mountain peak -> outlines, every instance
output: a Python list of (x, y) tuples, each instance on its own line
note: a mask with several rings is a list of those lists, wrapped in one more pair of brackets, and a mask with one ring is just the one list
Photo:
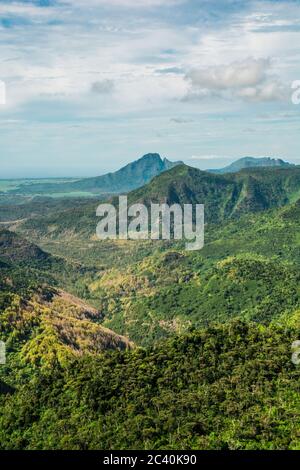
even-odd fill
[(280, 158), (264, 157), (256, 157), (246, 156), (237, 160), (231, 164), (223, 168), (219, 169), (215, 169), (207, 170), (208, 172), (220, 174), (231, 173), (237, 172), (247, 168), (275, 167), (284, 168), (294, 167), (296, 165), (286, 162)]
[[(157, 164), (161, 165), (162, 168), (167, 170), (168, 169), (172, 168), (177, 165), (182, 163), (184, 162), (179, 161), (173, 162), (167, 159), (166, 157), (162, 158), (159, 153), (147, 153), (139, 159), (134, 162), (133, 163), (133, 164), (138, 164), (142, 162), (142, 161), (146, 161), (153, 164)], [(131, 165), (132, 163), (130, 163), (127, 165)]]
[(149, 160), (153, 160), (158, 161), (158, 160), (162, 161), (162, 159), (160, 155), (161, 154), (155, 153), (150, 153), (152, 152), (148, 153), (144, 155), (139, 159), (135, 162), (137, 162), (144, 159), (147, 160), (145, 159)]
[(115, 172), (111, 172), (103, 175), (90, 178), (81, 179), (71, 183), (44, 183), (32, 185), (23, 185), (17, 189), (24, 194), (62, 193), (83, 192), (87, 192), (90, 194), (108, 194), (125, 193), (134, 189), (141, 187), (151, 181), (151, 179), (165, 171), (170, 169), (183, 162), (171, 162), (166, 158), (162, 159), (158, 153), (147, 153), (138, 159), (128, 164)]

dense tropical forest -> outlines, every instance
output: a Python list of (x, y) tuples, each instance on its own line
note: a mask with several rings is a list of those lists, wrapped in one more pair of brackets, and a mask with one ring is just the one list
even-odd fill
[(115, 203), (115, 196), (104, 196), (99, 182), (99, 193), (51, 198), (49, 194), (32, 194), (43, 189), (37, 183), (4, 190), (0, 195), (0, 339), (6, 344), (7, 362), (0, 366), (0, 449), (300, 449), (300, 368), (291, 361), (292, 343), (300, 338), (300, 168), (296, 166), (246, 168), (234, 173), (214, 174), (165, 161), (157, 166), (157, 158), (150, 155), (139, 164), (126, 168), (126, 176), (138, 173), (144, 185), (128, 193), (129, 202), (204, 203), (206, 212), (205, 245), (203, 250), (188, 252), (181, 241), (99, 241), (95, 236), (97, 203), (106, 198)]

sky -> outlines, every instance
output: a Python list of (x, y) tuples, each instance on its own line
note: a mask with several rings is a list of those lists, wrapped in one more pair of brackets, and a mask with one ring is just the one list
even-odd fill
[[(156, 152), (172, 160), (180, 160), (202, 169), (222, 167), (243, 156), (262, 156), (279, 157), (300, 165), (300, 106), (292, 103), (292, 83), (300, 78), (300, 0), (201, 0), (0, 0), (0, 110), (0, 178), (83, 176), (93, 176), (117, 169), (149, 152)], [(5, 85), (5, 101), (2, 93)]]

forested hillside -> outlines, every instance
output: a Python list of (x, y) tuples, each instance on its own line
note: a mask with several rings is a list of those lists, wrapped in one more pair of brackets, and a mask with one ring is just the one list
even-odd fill
[(199, 251), (185, 252), (183, 241), (100, 241), (95, 238), (95, 201), (72, 205), (69, 200), (60, 213), (57, 204), (47, 205), (47, 213), (42, 217), (36, 212), (25, 221), (13, 219), (0, 233), (0, 339), (7, 344), (7, 364), (0, 366), (0, 449), (299, 449), (299, 368), (291, 362), (292, 342), (299, 339), (300, 285), (300, 210), (298, 169), (248, 170), (225, 176), (211, 175), (182, 165), (162, 174), (143, 188), (129, 193), (129, 202), (204, 203), (214, 216), (207, 220), (204, 248)]
[(81, 462), (89, 470), (108, 465), (137, 470), (144, 465), (200, 465), (201, 470), (213, 470), (217, 464), (240, 470), (258, 463), (295, 467), (288, 452), (263, 452), (300, 450), (300, 74), (300, 0), (0, 0), (0, 470), (6, 470), (17, 461), (23, 466), (65, 463), (66, 470)]
[[(298, 200), (300, 196), (300, 167), (283, 169), (271, 168), (248, 169), (237, 173), (226, 175), (215, 175), (184, 165), (177, 165), (176, 167), (157, 176), (148, 184), (128, 194), (128, 204), (139, 203), (149, 204), (166, 202), (170, 204), (196, 203), (205, 205), (205, 220), (209, 223), (221, 223), (231, 219), (236, 219), (245, 214), (257, 213), (269, 209), (279, 207)], [(54, 211), (42, 217), (35, 217), (21, 222), (17, 228), (23, 233), (32, 238), (42, 238), (53, 239), (60, 238), (64, 240), (69, 237), (85, 239), (95, 237), (97, 220), (95, 215), (98, 204), (94, 201), (85, 206), (76, 205), (72, 208), (61, 211)], [(111, 201), (114, 205), (118, 206), (118, 200), (116, 196)]]
[(90, 279), (93, 273), (79, 265), (68, 264), (62, 259), (54, 257), (13, 233), (6, 231), (0, 231), (0, 340), (5, 341), (8, 357), (17, 358), (18, 363), (26, 362), (38, 364), (42, 367), (50, 367), (53, 362), (63, 360), (75, 354), (90, 353), (112, 348), (125, 348), (133, 346), (128, 340), (103, 327), (99, 324), (102, 315), (100, 311), (92, 307), (80, 299), (62, 290), (58, 287), (75, 283), (74, 290), (80, 291), (80, 278)]
[(58, 365), (51, 370), (39, 371), (33, 370), (31, 380), (23, 376), (22, 382), (14, 393), (2, 395), (0, 419), (0, 448), (5, 449), (221, 449), (299, 449), (299, 427), (300, 423), (299, 406), (299, 371), (291, 361), (291, 343), (297, 336), (298, 330), (291, 327), (286, 329), (234, 322), (227, 325), (189, 333), (145, 350), (139, 349), (125, 353), (112, 353), (93, 358), (82, 357), (64, 366)]

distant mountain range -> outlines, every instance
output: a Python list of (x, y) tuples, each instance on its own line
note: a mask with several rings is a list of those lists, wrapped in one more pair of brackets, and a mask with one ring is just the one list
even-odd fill
[[(239, 172), (222, 175), (213, 174), (181, 164), (155, 177), (146, 185), (128, 193), (128, 204), (143, 203), (147, 206), (151, 203), (186, 204), (205, 204), (206, 222), (217, 223), (243, 215), (283, 206), (298, 199), (300, 195), (300, 167), (282, 168), (250, 168)], [(36, 240), (49, 235), (53, 239), (66, 236), (93, 237), (95, 230), (95, 215), (96, 205), (94, 201), (90, 204), (61, 212), (57, 211), (48, 216), (32, 218), (19, 224), (18, 230), (30, 238)], [(118, 204), (118, 198), (116, 194), (110, 200), (116, 207)]]
[(244, 157), (239, 159), (231, 164), (223, 168), (219, 169), (211, 169), (206, 171), (217, 174), (221, 174), (232, 173), (240, 171), (243, 169), (248, 168), (269, 167), (273, 167), (286, 168), (293, 167), (296, 165), (283, 161), (282, 159), (278, 159), (267, 157), (262, 157), (258, 158), (252, 157)]
[(150, 153), (145, 155), (141, 158), (123, 167), (118, 171), (95, 177), (81, 179), (77, 181), (60, 183), (39, 183), (22, 185), (12, 192), (17, 193), (27, 194), (76, 193), (85, 192), (93, 194), (111, 194), (127, 192), (147, 184), (152, 178), (172, 168), (182, 162), (172, 162), (165, 158), (163, 160), (160, 155), (156, 153)]
[[(147, 184), (155, 177), (183, 163), (180, 161), (174, 162), (170, 161), (166, 158), (162, 159), (160, 155), (156, 153), (148, 153), (139, 159), (128, 164), (115, 172), (111, 172), (101, 176), (79, 179), (75, 181), (54, 182), (44, 181), (23, 184), (9, 191), (10, 194), (33, 195), (54, 195), (101, 196), (106, 198), (113, 194), (127, 193), (131, 191), (142, 187)], [(256, 168), (293, 168), (297, 166), (279, 159), (267, 157), (256, 158), (252, 157), (244, 157), (221, 169), (216, 169), (204, 170), (208, 173), (219, 174), (236, 173), (245, 169)]]
[(155, 178), (148, 184), (143, 187), (129, 193), (129, 203), (141, 202), (147, 205), (151, 202), (174, 204), (175, 203), (182, 205), (186, 203), (194, 204), (199, 203), (205, 204), (205, 208), (207, 221), (214, 222), (238, 216), (245, 213), (257, 212), (275, 207), (279, 207), (299, 198), (300, 194), (300, 168), (296, 166), (284, 168), (279, 167), (261, 168), (249, 168), (239, 172), (221, 175), (213, 174), (183, 164)]

